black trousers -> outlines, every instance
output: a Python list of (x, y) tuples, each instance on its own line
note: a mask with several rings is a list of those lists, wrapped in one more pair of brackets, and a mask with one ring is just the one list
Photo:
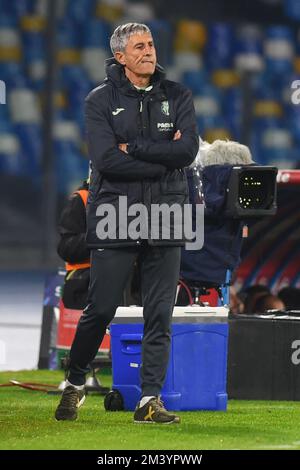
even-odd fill
[(159, 395), (164, 382), (168, 364), (171, 336), (171, 320), (179, 275), (181, 248), (166, 246), (150, 246), (147, 242), (143, 242), (140, 247), (97, 250), (93, 250), (91, 254), (91, 275), (88, 298), (88, 303), (80, 319), (70, 353), (70, 364), (69, 381), (75, 385), (83, 385), (88, 368), (88, 364), (94, 359), (101, 343), (107, 327), (114, 317), (117, 307), (122, 305), (122, 299), (123, 291), (135, 261), (138, 257), (140, 269), (144, 322), (144, 330), (142, 346), (142, 357), (141, 378), (142, 396), (151, 395)]

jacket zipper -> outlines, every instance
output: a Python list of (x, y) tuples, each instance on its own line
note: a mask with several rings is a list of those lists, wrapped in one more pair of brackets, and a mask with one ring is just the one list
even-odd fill
[[(151, 210), (151, 195), (149, 200), (149, 194), (146, 189), (151, 190), (151, 185), (147, 184), (147, 180), (145, 183), (142, 179), (142, 203), (146, 206), (148, 215)], [(144, 108), (143, 104), (144, 106), (143, 100), (145, 96), (145, 94), (142, 99), (140, 101), (140, 113), (141, 131), (141, 135), (143, 138), (144, 134), (144, 124), (145, 111), (143, 114)], [(149, 231), (148, 233), (148, 243), (151, 245), (152, 240), (151, 239)], [(146, 121), (147, 127), (149, 130), (150, 120), (148, 116), (148, 121)], [(147, 223), (148, 229), (148, 231), (151, 230), (151, 227), (148, 219)], [(149, 96), (148, 103), (152, 101), (152, 100), (151, 96), (150, 98)], [(146, 107), (145, 112), (148, 108)], [(147, 134), (146, 137), (148, 136)]]
[[(143, 99), (140, 99), (139, 117), (140, 121), (141, 128), (141, 132), (140, 133), (142, 137), (143, 135), (143, 119), (142, 115), (143, 109)], [(144, 204), (144, 184), (142, 179), (141, 184), (141, 188), (142, 200), (142, 204)], [(140, 245), (140, 241), (138, 239), (137, 244)]]

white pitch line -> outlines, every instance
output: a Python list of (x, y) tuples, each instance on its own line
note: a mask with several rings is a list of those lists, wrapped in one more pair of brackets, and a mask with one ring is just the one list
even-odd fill
[(265, 446), (257, 447), (257, 449), (292, 449), (296, 448), (299, 449), (300, 447), (300, 441), (295, 441), (290, 444), (286, 444), (270, 445)]

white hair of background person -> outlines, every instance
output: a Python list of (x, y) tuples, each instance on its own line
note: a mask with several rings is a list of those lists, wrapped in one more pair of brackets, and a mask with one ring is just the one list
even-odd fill
[(216, 140), (211, 144), (199, 138), (199, 149), (196, 158), (192, 164), (191, 167), (199, 166), (204, 167), (212, 165), (221, 165), (225, 164), (234, 165), (246, 165), (253, 164), (251, 153), (248, 147), (235, 141), (226, 140)]

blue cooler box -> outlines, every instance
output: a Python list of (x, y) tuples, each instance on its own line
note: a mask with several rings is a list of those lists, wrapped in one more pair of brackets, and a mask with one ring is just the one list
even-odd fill
[[(175, 307), (173, 315), (171, 351), (167, 374), (161, 397), (167, 409), (175, 411), (202, 410), (226, 410), (227, 406), (226, 380), (227, 362), (228, 328), (228, 310), (224, 307), (204, 307), (194, 306), (192, 307)], [(141, 345), (143, 333), (142, 307), (119, 307), (110, 329), (111, 339), (112, 365), (113, 382), (112, 389), (119, 391), (123, 397), (125, 410), (134, 410), (141, 393), (140, 383)]]

